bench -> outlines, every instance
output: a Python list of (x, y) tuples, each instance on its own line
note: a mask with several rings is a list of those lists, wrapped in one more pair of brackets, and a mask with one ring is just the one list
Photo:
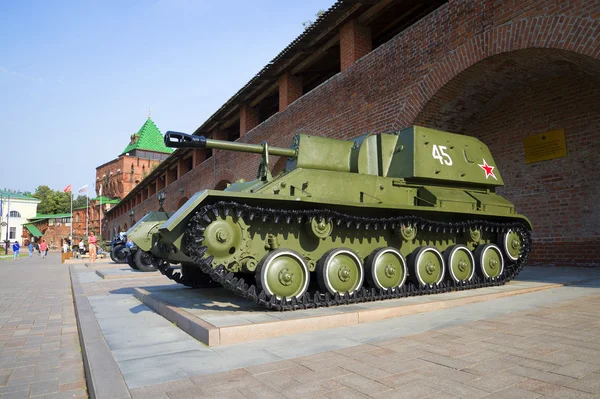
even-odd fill
[[(81, 259), (89, 259), (89, 254), (87, 253), (85, 254), (81, 254), (83, 255), (78, 254), (76, 257), (76, 258)], [(106, 258), (105, 257), (105, 253), (99, 253), (101, 254), (97, 254), (97, 258), (100, 259)]]

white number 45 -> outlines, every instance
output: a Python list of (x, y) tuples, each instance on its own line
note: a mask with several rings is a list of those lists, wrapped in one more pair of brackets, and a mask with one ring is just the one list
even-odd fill
[(452, 158), (445, 151), (448, 147), (444, 146), (433, 145), (432, 154), (433, 158), (439, 160), (441, 164), (445, 164), (449, 166), (453, 165)]

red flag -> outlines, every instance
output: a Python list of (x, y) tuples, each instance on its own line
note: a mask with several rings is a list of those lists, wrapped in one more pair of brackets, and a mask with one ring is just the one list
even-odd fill
[(70, 183), (69, 185), (65, 187), (63, 191), (66, 193), (67, 192), (71, 192), (72, 190), (72, 186)]

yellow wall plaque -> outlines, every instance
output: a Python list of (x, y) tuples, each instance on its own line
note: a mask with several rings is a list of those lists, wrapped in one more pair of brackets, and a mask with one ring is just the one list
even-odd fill
[(525, 155), (527, 164), (556, 158), (565, 157), (567, 153), (566, 143), (564, 129), (559, 129), (527, 137), (524, 140)]

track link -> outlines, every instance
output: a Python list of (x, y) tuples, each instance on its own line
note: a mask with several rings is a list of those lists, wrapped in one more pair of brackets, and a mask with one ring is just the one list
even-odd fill
[[(434, 294), (446, 292), (502, 285), (513, 279), (523, 268), (528, 258), (531, 248), (531, 236), (528, 227), (521, 222), (494, 222), (482, 220), (475, 220), (459, 222), (443, 222), (430, 220), (416, 216), (404, 216), (385, 218), (371, 218), (350, 215), (331, 210), (284, 210), (265, 208), (232, 202), (223, 201), (201, 207), (189, 222), (186, 232), (187, 251), (197, 267), (210, 279), (238, 295), (269, 309), (281, 311), (326, 307), (413, 296)], [(333, 221), (335, 225), (347, 228), (366, 229), (392, 229), (401, 225), (419, 226), (420, 231), (447, 232), (451, 234), (465, 232), (471, 229), (501, 233), (512, 230), (519, 234), (522, 244), (521, 253), (517, 262), (505, 265), (505, 270), (501, 277), (492, 279), (475, 276), (472, 281), (459, 283), (446, 281), (439, 284), (420, 286), (408, 281), (398, 290), (365, 288), (348, 295), (333, 294), (316, 292), (312, 294), (308, 292), (299, 297), (277, 299), (274, 295), (269, 298), (263, 290), (259, 291), (255, 285), (247, 284), (245, 280), (226, 270), (223, 264), (212, 267), (213, 256), (205, 256), (207, 247), (203, 245), (205, 228), (219, 215), (234, 215), (250, 222), (271, 220), (275, 223), (302, 223), (315, 217), (319, 220)], [(197, 276), (186, 276), (174, 271), (168, 264), (155, 267), (169, 278), (179, 283), (193, 287), (205, 286), (206, 280)]]
[(218, 286), (209, 276), (203, 273), (187, 274), (183, 272), (183, 265), (181, 270), (174, 269), (170, 264), (170, 263), (159, 258), (153, 256), (152, 265), (159, 271), (168, 278), (180, 284), (193, 288), (209, 288)]

